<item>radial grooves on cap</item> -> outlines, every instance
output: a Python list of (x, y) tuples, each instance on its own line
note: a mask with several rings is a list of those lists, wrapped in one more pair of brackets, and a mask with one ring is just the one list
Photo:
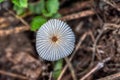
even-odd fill
[[(54, 19), (52, 19), (50, 20), (41, 26), (41, 28), (37, 31), (36, 40), (36, 48), (38, 53), (40, 57), (46, 60), (50, 61), (54, 61), (65, 57), (71, 54), (74, 48), (75, 41), (75, 37), (73, 32), (71, 28), (64, 22), (60, 20)], [(56, 36), (58, 38), (55, 42), (50, 39), (54, 36)]]

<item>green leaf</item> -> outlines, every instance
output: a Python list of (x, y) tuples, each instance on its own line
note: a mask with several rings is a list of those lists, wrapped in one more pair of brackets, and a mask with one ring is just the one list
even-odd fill
[(53, 13), (54, 14), (58, 11), (59, 7), (59, 1), (57, 0), (49, 0), (46, 2), (46, 6), (49, 13)]
[(28, 0), (12, 0), (12, 3), (17, 6), (20, 7), (27, 8), (28, 4)]
[(61, 14), (57, 13), (53, 15), (52, 18), (60, 18), (61, 16)]
[(28, 5), (28, 0), (19, 0), (20, 6), (26, 8)]
[(0, 4), (1, 3), (5, 0), (0, 0)]
[(20, 7), (19, 0), (12, 0), (12, 3), (15, 5)]
[(21, 15), (24, 14), (25, 10), (24, 8), (19, 7), (15, 5), (14, 4), (13, 9), (16, 11), (17, 15)]
[(37, 16), (33, 18), (31, 24), (31, 30), (34, 31), (35, 31), (41, 27), (41, 25), (42, 25), (48, 20), (40, 16)]
[(59, 8), (59, 0), (47, 0), (45, 7), (47, 7), (42, 11), (44, 16), (49, 17), (50, 17), (54, 14), (57, 13), (57, 12)]
[(48, 13), (45, 9), (43, 10), (42, 11), (43, 15), (46, 17), (50, 17), (54, 14), (50, 13)]
[(57, 61), (54, 66), (53, 76), (56, 80), (57, 79), (61, 72), (63, 63), (63, 59), (61, 59)]
[(43, 0), (38, 1), (40, 2), (34, 3), (29, 3), (28, 7), (29, 5), (28, 9), (29, 7), (29, 9), (32, 13), (39, 14), (41, 13), (44, 8), (45, 1)]

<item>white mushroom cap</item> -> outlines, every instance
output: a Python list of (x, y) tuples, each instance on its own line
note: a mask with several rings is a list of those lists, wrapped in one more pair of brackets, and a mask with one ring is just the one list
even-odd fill
[(36, 48), (38, 53), (40, 57), (46, 60), (50, 61), (54, 61), (65, 57), (71, 54), (74, 48), (75, 41), (75, 37), (73, 32), (71, 28), (64, 22), (60, 20), (54, 19), (52, 19), (50, 20), (41, 26), (41, 28), (37, 31), (36, 42)]

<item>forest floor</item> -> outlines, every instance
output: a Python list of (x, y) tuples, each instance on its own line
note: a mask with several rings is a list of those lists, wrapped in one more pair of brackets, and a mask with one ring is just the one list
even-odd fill
[[(75, 34), (76, 39), (75, 48), (72, 54), (67, 58), (68, 62), (65, 60), (62, 61), (64, 62), (60, 75), (57, 80), (120, 80), (120, 1), (118, 0), (99, 0), (81, 1), (77, 0), (73, 1), (69, 0), (60, 0), (60, 7), (59, 12), (62, 16), (60, 19), (67, 22), (71, 27), (73, 30)], [(35, 39), (36, 33), (31, 31), (30, 30), (29, 25), (29, 21), (32, 17), (31, 15), (27, 15), (23, 18), (16, 16), (16, 15), (13, 11), (9, 11), (2, 8), (0, 14), (0, 80), (55, 80), (52, 76), (52, 74), (54, 66), (54, 62), (51, 62), (40, 59), (39, 58), (35, 48)]]

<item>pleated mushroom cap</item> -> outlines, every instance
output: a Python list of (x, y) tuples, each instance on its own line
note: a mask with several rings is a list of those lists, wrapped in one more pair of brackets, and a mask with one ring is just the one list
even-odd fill
[(65, 57), (71, 54), (74, 48), (75, 41), (75, 37), (73, 32), (71, 28), (64, 22), (60, 20), (54, 19), (52, 19), (50, 20), (41, 26), (41, 28), (37, 31), (36, 40), (36, 48), (38, 53), (40, 57), (46, 60), (51, 61), (55, 61)]

